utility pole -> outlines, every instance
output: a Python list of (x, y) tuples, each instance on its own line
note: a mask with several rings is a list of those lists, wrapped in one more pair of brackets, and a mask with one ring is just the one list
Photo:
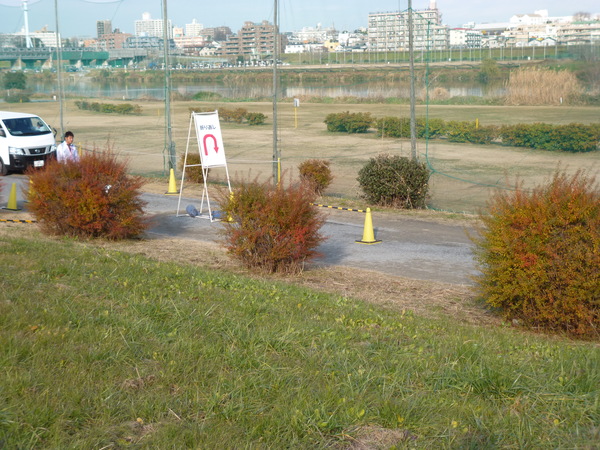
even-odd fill
[(56, 51), (57, 57), (57, 68), (58, 96), (59, 101), (60, 123), (60, 130), (59, 139), (61, 139), (65, 131), (64, 129), (63, 108), (63, 96), (64, 98), (63, 90), (61, 69), (62, 57), (62, 45), (60, 32), (59, 25), (58, 4), (58, 0), (54, 0), (55, 11), (56, 33), (56, 43), (57, 47)]
[(408, 0), (408, 14), (409, 54), (410, 76), (410, 124), (411, 146), (411, 158), (414, 162), (417, 160), (416, 137), (416, 114), (415, 105), (416, 101), (415, 88), (414, 57), (413, 15), (412, 0)]
[(164, 153), (168, 155), (168, 169), (175, 169), (176, 161), (175, 146), (172, 140), (171, 111), (170, 104), (170, 91), (171, 91), (169, 59), (169, 34), (167, 8), (167, 0), (162, 0), (163, 12), (163, 30), (164, 52), (164, 65), (165, 75), (164, 80), (165, 110), (165, 144)]
[(277, 109), (278, 87), (278, 76), (277, 69), (279, 53), (278, 7), (278, 0), (274, 0), (274, 22), (273, 65), (273, 177), (274, 183), (276, 186), (279, 182), (280, 155), (278, 147)]

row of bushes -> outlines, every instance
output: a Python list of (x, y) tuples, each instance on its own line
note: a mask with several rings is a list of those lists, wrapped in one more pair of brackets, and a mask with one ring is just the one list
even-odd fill
[[(583, 172), (570, 176), (558, 170), (549, 185), (528, 190), (519, 185), (516, 190), (496, 193), (490, 201), (488, 214), (481, 214), (481, 225), (473, 238), (478, 266), (477, 290), (489, 305), (500, 309), (507, 318), (529, 326), (585, 338), (599, 338), (600, 308), (597, 301), (600, 294), (600, 252), (600, 192), (595, 178)], [(224, 222), (223, 243), (231, 255), (247, 266), (269, 272), (299, 272), (312, 257), (325, 237), (319, 232), (326, 218), (312, 205), (317, 194), (316, 184), (327, 185), (331, 180), (328, 162), (311, 160), (303, 164), (303, 174), (310, 182), (287, 186), (253, 182), (239, 184), (231, 196), (228, 190), (222, 189), (219, 203), (225, 215), (232, 219)], [(83, 155), (80, 162), (59, 163), (51, 160), (43, 170), (31, 169), (27, 172), (35, 188), (28, 193), (29, 207), (44, 231), (51, 234), (118, 239), (139, 236), (148, 226), (143, 211), (145, 203), (140, 197), (141, 178), (128, 175), (125, 164), (109, 153), (95, 152)], [(422, 207), (427, 194), (428, 172), (425, 165), (398, 156), (380, 155), (368, 162), (359, 172), (359, 182), (370, 202), (408, 208)]]
[(83, 101), (76, 101), (75, 104), (78, 108), (82, 110), (86, 110), (103, 113), (110, 113), (126, 115), (139, 115), (143, 112), (141, 106), (132, 104), (117, 104), (103, 103)]
[(574, 123), (566, 125), (556, 125), (540, 123), (533, 124), (524, 124), (505, 126), (500, 128), (499, 133), (502, 143), (508, 145), (533, 148), (547, 150), (562, 150), (572, 152), (586, 152), (598, 150), (600, 141), (600, 124), (593, 124), (587, 125)]
[(4, 96), (4, 101), (7, 103), (23, 103), (30, 102), (30, 96), (31, 96), (30, 92), (24, 90), (14, 89), (10, 89), (12, 90), (7, 90)]
[[(218, 108), (219, 117), (223, 122), (242, 123), (246, 122), (249, 125), (261, 125), (265, 123), (266, 117), (263, 113), (249, 112), (244, 108), (237, 108), (233, 109), (223, 108)], [(189, 112), (214, 112), (216, 108), (197, 107), (190, 107)]]
[(351, 113), (347, 111), (340, 113), (332, 113), (326, 116), (325, 122), (327, 126), (327, 130), (333, 132), (361, 133), (365, 133), (373, 126), (374, 118), (368, 113)]
[[(497, 126), (492, 125), (480, 126), (474, 121), (447, 121), (437, 118), (427, 120), (421, 117), (416, 119), (416, 133), (418, 138), (446, 138), (449, 142), (484, 144), (496, 142), (506, 145), (554, 151), (581, 152), (597, 151), (600, 147), (600, 124), (577, 124), (559, 125), (540, 123)], [(369, 113), (356, 113), (344, 112), (331, 114), (326, 117), (327, 130), (332, 132), (365, 133), (370, 127), (375, 127), (378, 135), (397, 138), (410, 138), (410, 119), (390, 116), (377, 119), (373, 119)]]
[[(452, 142), (459, 142), (481, 144), (488, 144), (495, 141), (506, 145), (547, 150), (559, 150), (573, 152), (587, 152), (597, 150), (600, 140), (600, 124), (593, 124), (587, 125), (574, 123), (566, 125), (559, 125), (540, 123), (497, 126), (492, 125), (480, 126), (474, 121), (444, 121), (440, 119), (430, 119), (427, 124), (425, 118), (418, 118), (416, 122), (417, 137), (424, 138), (427, 132), (430, 138), (446, 138)], [(375, 124), (379, 136), (410, 138), (410, 118), (385, 117), (377, 120)]]

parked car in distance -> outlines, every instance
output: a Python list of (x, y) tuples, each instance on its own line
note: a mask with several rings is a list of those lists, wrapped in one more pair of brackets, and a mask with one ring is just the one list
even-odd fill
[(43, 119), (33, 114), (4, 111), (0, 111), (0, 175), (4, 176), (10, 171), (23, 171), (29, 167), (43, 167), (48, 159), (56, 156), (56, 144), (54, 132)]

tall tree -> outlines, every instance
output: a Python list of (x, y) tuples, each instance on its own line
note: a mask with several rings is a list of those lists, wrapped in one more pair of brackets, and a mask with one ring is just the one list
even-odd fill
[(25, 73), (21, 72), (8, 72), (4, 74), (3, 81), (4, 89), (18, 89), (22, 90), (26, 89), (26, 77)]

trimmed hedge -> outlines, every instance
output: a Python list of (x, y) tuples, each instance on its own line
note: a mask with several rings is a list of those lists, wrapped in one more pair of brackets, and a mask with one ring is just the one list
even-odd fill
[(554, 151), (581, 152), (588, 152), (598, 150), (600, 142), (600, 124), (594, 124), (588, 125), (573, 123), (566, 125), (554, 125), (542, 123), (535, 123), (533, 124), (523, 124), (506, 126), (500, 127), (499, 135), (504, 145), (508, 145)]
[(7, 90), (4, 96), (4, 101), (7, 103), (23, 103), (30, 102), (30, 96), (31, 94), (27, 91), (15, 89)]
[[(398, 138), (410, 138), (410, 119), (390, 116), (376, 119), (375, 124), (378, 136)], [(420, 117), (416, 119), (416, 132), (418, 138), (425, 138), (428, 132), (430, 138), (445, 136), (446, 130), (446, 123), (441, 119), (430, 119), (427, 125), (425, 118)]]
[(327, 115), (324, 122), (327, 126), (327, 130), (333, 132), (361, 133), (365, 133), (373, 126), (374, 120), (369, 113), (351, 113), (347, 111), (340, 113), (334, 113)]
[(102, 103), (83, 101), (76, 101), (75, 104), (79, 109), (92, 111), (102, 113), (112, 113), (126, 115), (139, 115), (143, 112), (141, 106), (132, 104), (114, 104)]
[[(430, 119), (427, 125), (425, 119), (421, 117), (416, 120), (417, 138), (445, 138), (452, 142), (482, 144), (499, 143), (503, 145), (554, 151), (579, 152), (587, 152), (600, 150), (600, 124), (581, 124), (573, 123), (566, 125), (559, 125), (542, 123), (509, 125), (499, 127), (494, 125), (478, 126), (475, 121), (444, 121), (440, 119)], [(378, 136), (397, 138), (410, 138), (410, 118), (390, 117), (384, 117), (374, 121)]]
[(449, 142), (484, 144), (489, 144), (498, 137), (498, 128), (494, 126), (486, 126), (478, 127), (475, 122), (461, 121), (452, 121), (446, 123), (446, 136)]
[(426, 164), (396, 155), (381, 154), (370, 160), (359, 172), (358, 181), (364, 193), (364, 197), (370, 202), (379, 205), (407, 209), (425, 208), (429, 189), (428, 182), (430, 174)]
[(263, 113), (247, 113), (246, 118), (247, 124), (253, 126), (258, 125), (262, 125), (265, 123), (266, 117)]
[(226, 122), (238, 123), (240, 124), (245, 122), (249, 125), (263, 125), (267, 117), (262, 113), (253, 113), (249, 112), (244, 108), (239, 108), (231, 109), (222, 107), (218, 108), (211, 108), (203, 106), (189, 107), (190, 113), (195, 112), (213, 112), (218, 109), (219, 118), (221, 121)]

